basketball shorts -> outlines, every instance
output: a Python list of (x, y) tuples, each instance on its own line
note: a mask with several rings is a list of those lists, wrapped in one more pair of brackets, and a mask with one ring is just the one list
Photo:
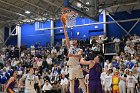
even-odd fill
[(69, 76), (70, 81), (71, 80), (76, 79), (80, 79), (84, 78), (82, 70), (80, 65), (76, 65), (78, 66), (69, 66), (69, 71), (68, 69)]

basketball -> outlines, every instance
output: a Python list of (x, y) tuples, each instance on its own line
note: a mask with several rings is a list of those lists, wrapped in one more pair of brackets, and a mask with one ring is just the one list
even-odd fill
[(66, 13), (65, 15), (64, 13), (61, 17), (61, 20), (64, 25), (66, 25), (67, 17)]

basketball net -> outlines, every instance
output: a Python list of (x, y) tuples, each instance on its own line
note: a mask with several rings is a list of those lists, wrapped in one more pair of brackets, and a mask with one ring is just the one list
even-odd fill
[(64, 26), (65, 24), (66, 26), (67, 27), (73, 27), (76, 23), (76, 17), (79, 15), (75, 12), (70, 10), (71, 9), (65, 8), (62, 10), (63, 14), (61, 16), (61, 20)]

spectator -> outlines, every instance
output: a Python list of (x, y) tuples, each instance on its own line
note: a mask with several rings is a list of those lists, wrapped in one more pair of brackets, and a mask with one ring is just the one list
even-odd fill
[(48, 82), (50, 81), (46, 80), (44, 85), (42, 89), (44, 93), (49, 93), (50, 91), (51, 89), (52, 91), (52, 85)]
[(140, 84), (138, 83), (136, 87), (136, 93), (140, 93)]
[(125, 74), (123, 69), (121, 70), (120, 71), (120, 76), (119, 89), (120, 93), (126, 93), (126, 81), (127, 75)]
[(120, 64), (116, 61), (118, 60), (113, 59), (112, 62), (112, 67), (113, 65), (114, 69), (118, 69), (119, 65)]
[(129, 92), (134, 93), (135, 85), (137, 82), (136, 78), (133, 76), (133, 72), (131, 71), (130, 70), (129, 75), (126, 79), (127, 92), (127, 93), (131, 93)]
[(66, 75), (62, 75), (61, 83), (60, 83), (62, 87), (61, 92), (62, 93), (66, 93), (66, 89), (68, 86), (68, 79), (64, 76)]
[(108, 71), (104, 78), (104, 82), (103, 86), (104, 84), (104, 89), (105, 93), (109, 93), (107, 92), (111, 93), (112, 87), (111, 89), (112, 81), (112, 75), (111, 77), (109, 72), (110, 71)]

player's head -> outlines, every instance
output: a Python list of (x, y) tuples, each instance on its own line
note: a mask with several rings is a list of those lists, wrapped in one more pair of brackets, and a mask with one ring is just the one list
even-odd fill
[(17, 77), (17, 71), (13, 71), (13, 72), (12, 76), (15, 77)]
[(79, 45), (78, 44), (78, 40), (77, 39), (73, 39), (72, 41), (72, 45), (75, 46)]
[(101, 55), (97, 55), (94, 59), (95, 62), (98, 63), (103, 62), (103, 57)]

